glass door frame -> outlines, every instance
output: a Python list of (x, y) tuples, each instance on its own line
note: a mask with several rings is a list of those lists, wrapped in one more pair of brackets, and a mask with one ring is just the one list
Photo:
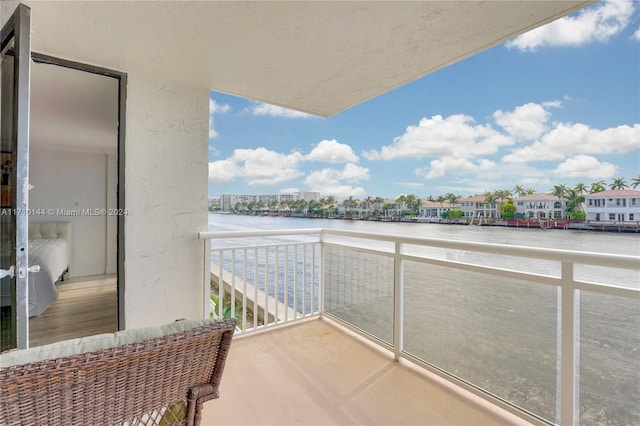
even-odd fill
[(19, 4), (12, 15), (2, 28), (0, 35), (0, 52), (13, 40), (14, 46), (13, 105), (13, 128), (11, 140), (13, 157), (11, 182), (12, 192), (11, 215), (13, 223), (15, 245), (11, 255), (15, 275), (12, 279), (12, 286), (15, 290), (15, 316), (11, 315), (15, 320), (15, 341), (17, 348), (24, 349), (29, 347), (28, 332), (28, 183), (29, 161), (29, 115), (31, 56), (30, 23), (31, 9), (23, 4)]
[[(12, 40), (14, 44), (14, 68), (15, 72), (13, 84), (13, 131), (12, 144), (14, 172), (12, 177), (13, 199), (11, 208), (13, 215), (15, 234), (15, 245), (11, 255), (16, 276), (12, 280), (12, 286), (15, 290), (16, 307), (12, 314), (16, 347), (20, 349), (29, 348), (28, 283), (28, 199), (29, 177), (29, 116), (31, 61), (70, 68), (118, 79), (118, 124), (117, 207), (119, 211), (125, 211), (125, 165), (126, 101), (127, 73), (66, 60), (42, 54), (31, 52), (30, 34), (31, 30), (31, 8), (20, 3), (0, 31), (1, 52)], [(124, 275), (125, 255), (125, 216), (117, 214), (117, 286), (118, 308), (118, 329), (124, 329), (125, 325)]]
[[(117, 211), (126, 211), (125, 200), (125, 147), (127, 80), (127, 73), (60, 58), (35, 52), (31, 52), (31, 56), (34, 62), (58, 66), (118, 79), (118, 109), (117, 174), (118, 178), (117, 187)], [(125, 227), (126, 215), (117, 214), (117, 282), (118, 330), (123, 330), (125, 326), (125, 251)]]

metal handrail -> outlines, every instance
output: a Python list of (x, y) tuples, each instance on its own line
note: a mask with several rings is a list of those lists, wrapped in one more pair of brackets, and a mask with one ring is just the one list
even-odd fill
[[(238, 247), (215, 248), (218, 252), (250, 248), (254, 250), (308, 243), (320, 244), (320, 258), (318, 296), (318, 311), (312, 314), (334, 316), (324, 311), (323, 267), (325, 247), (335, 247), (394, 258), (394, 342), (390, 345), (377, 339), (363, 331), (359, 333), (393, 351), (396, 360), (401, 358), (414, 360), (414, 356), (403, 351), (403, 309), (404, 281), (401, 277), (405, 261), (425, 263), (474, 272), (478, 272), (524, 280), (544, 285), (556, 286), (559, 290), (559, 328), (558, 339), (560, 363), (558, 373), (560, 408), (557, 420), (562, 424), (576, 424), (576, 406), (579, 387), (576, 357), (579, 352), (579, 290), (639, 300), (640, 289), (597, 283), (579, 281), (574, 278), (574, 265), (599, 266), (632, 270), (640, 270), (640, 256), (634, 256), (556, 249), (428, 238), (332, 229), (314, 228), (310, 229), (295, 229), (248, 231), (199, 232), (199, 239), (205, 240), (205, 279), (208, 279), (211, 240), (240, 238), (317, 235), (318, 239), (304, 242), (267, 244)], [(407, 247), (425, 247), (449, 250), (469, 251), (483, 254), (535, 259), (560, 263), (560, 276), (551, 276), (484, 265), (435, 258), (407, 252)], [(508, 402), (486, 395), (484, 390), (453, 377), (453, 381), (484, 398), (508, 410), (528, 419), (545, 423), (544, 419), (523, 411)], [(382, 248), (369, 245), (362, 247), (351, 241), (333, 240), (327, 237), (346, 237), (350, 239), (391, 243), (394, 247)], [(357, 326), (345, 324), (358, 333)], [(440, 374), (436, 365), (432, 371)], [(316, 290), (312, 283), (311, 295)], [(296, 254), (294, 272), (298, 261)], [(422, 367), (430, 368), (421, 362)]]

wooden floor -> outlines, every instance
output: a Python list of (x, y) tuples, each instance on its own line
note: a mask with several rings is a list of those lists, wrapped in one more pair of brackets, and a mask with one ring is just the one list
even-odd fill
[(59, 295), (58, 299), (42, 314), (29, 320), (30, 347), (39, 346), (67, 339), (117, 331), (117, 306), (116, 275), (100, 275), (96, 276), (71, 278), (57, 284)]

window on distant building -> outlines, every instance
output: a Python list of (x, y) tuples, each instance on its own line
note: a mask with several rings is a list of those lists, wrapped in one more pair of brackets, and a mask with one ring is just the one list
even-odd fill
[(609, 220), (615, 220), (615, 215), (614, 213), (610, 213), (609, 216)]
[(631, 221), (635, 220), (634, 218), (634, 214), (632, 213), (630, 213), (629, 216), (629, 220)]

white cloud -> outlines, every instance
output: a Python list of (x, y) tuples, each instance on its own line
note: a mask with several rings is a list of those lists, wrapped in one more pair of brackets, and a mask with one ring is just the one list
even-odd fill
[[(516, 139), (525, 140), (537, 139), (541, 135), (547, 130), (547, 122), (551, 115), (542, 105), (534, 103), (529, 103), (516, 107), (514, 111), (508, 112), (500, 110), (495, 111), (493, 116), (497, 124)], [(557, 101), (553, 102), (547, 102), (546, 105), (551, 106), (559, 106), (562, 104)]]
[(299, 171), (298, 167), (302, 160), (302, 155), (296, 152), (289, 154), (281, 154), (262, 147), (254, 149), (236, 149), (231, 157), (224, 160), (217, 161), (209, 164), (209, 178), (216, 182), (223, 182), (232, 180), (237, 177), (244, 178), (248, 185), (273, 185), (293, 179), (303, 174)]
[(569, 158), (557, 166), (553, 173), (560, 176), (569, 178), (584, 177), (593, 179), (600, 178), (609, 178), (615, 176), (617, 172), (617, 167), (611, 163), (603, 162), (599, 162), (595, 157), (582, 154)]
[(519, 184), (525, 187), (539, 187), (537, 188), (545, 187), (549, 187), (554, 183), (550, 178), (545, 176), (546, 177), (525, 177), (518, 181)]
[(226, 104), (221, 104), (217, 103), (214, 99), (210, 98), (209, 107), (209, 113), (211, 114), (222, 113), (226, 113), (230, 111), (231, 109), (230, 105)]
[(358, 166), (352, 163), (345, 164), (345, 166), (340, 176), (340, 178), (348, 182), (358, 182), (364, 180), (368, 180), (370, 177), (368, 169), (363, 167)]
[(359, 159), (350, 146), (339, 142), (334, 139), (330, 140), (324, 140), (318, 143), (310, 153), (305, 157), (307, 160), (331, 163), (353, 163), (358, 162)]
[(478, 170), (489, 170), (496, 167), (495, 162), (485, 159), (480, 159), (476, 164), (466, 159), (447, 156), (430, 161), (430, 167), (420, 168), (413, 171), (416, 176), (422, 176), (431, 179), (441, 177), (450, 172), (464, 172)]
[(636, 40), (640, 41), (640, 28), (637, 29), (639, 30), (636, 30), (632, 36), (633, 39)]
[(440, 115), (421, 119), (417, 126), (409, 126), (403, 135), (396, 137), (391, 145), (384, 146), (380, 151), (371, 151), (362, 153), (365, 157), (371, 160), (380, 159), (388, 160), (400, 158), (420, 158), (428, 156), (447, 156), (459, 158), (470, 159), (480, 155), (486, 155), (496, 153), (500, 147), (513, 144), (513, 138), (501, 134), (488, 125), (476, 125), (472, 117), (462, 114), (458, 114), (444, 118)]
[(315, 116), (309, 114), (298, 111), (285, 108), (273, 105), (257, 102), (252, 101), (250, 106), (245, 110), (254, 115), (265, 115), (277, 117), (296, 118), (310, 118)]
[(615, 0), (597, 4), (582, 11), (573, 16), (565, 17), (516, 37), (506, 43), (506, 48), (516, 48), (522, 51), (533, 51), (540, 47), (551, 46), (580, 46), (593, 41), (605, 42), (628, 26), (634, 11), (633, 0)]
[(282, 189), (278, 192), (281, 194), (287, 194), (296, 193), (300, 191), (299, 188), (295, 187), (290, 187), (292, 188), (288, 188)]
[(305, 185), (309, 187), (311, 191), (317, 191), (323, 194), (329, 194), (338, 197), (351, 196), (359, 196), (365, 194), (364, 190), (361, 186), (355, 187), (350, 184), (369, 179), (369, 170), (351, 163), (345, 165), (344, 169), (340, 170), (333, 168), (327, 168), (315, 171), (309, 174), (305, 180)]
[(241, 175), (241, 169), (233, 159), (226, 159), (209, 163), (209, 179), (215, 182), (227, 182), (232, 180), (236, 177)]
[(405, 186), (411, 188), (420, 189), (425, 187), (425, 184), (422, 182), (399, 182), (399, 185)]
[[(547, 108), (562, 108), (562, 101), (558, 100), (555, 100), (551, 101), (546, 101), (541, 103), (542, 107)], [(573, 99), (570, 96), (566, 95), (564, 97), (565, 100), (569, 100)]]
[(209, 139), (216, 138), (218, 134), (214, 126), (214, 114), (223, 114), (230, 111), (231, 107), (227, 104), (218, 104), (215, 100), (210, 98), (209, 101)]
[(530, 145), (516, 149), (501, 159), (505, 162), (519, 163), (532, 161), (563, 160), (568, 157), (577, 154), (609, 154), (613, 153), (624, 154), (640, 148), (640, 124), (636, 124), (632, 127), (627, 125), (620, 126), (603, 130), (593, 129), (583, 124), (569, 124), (561, 123), (544, 135), (537, 141)]

